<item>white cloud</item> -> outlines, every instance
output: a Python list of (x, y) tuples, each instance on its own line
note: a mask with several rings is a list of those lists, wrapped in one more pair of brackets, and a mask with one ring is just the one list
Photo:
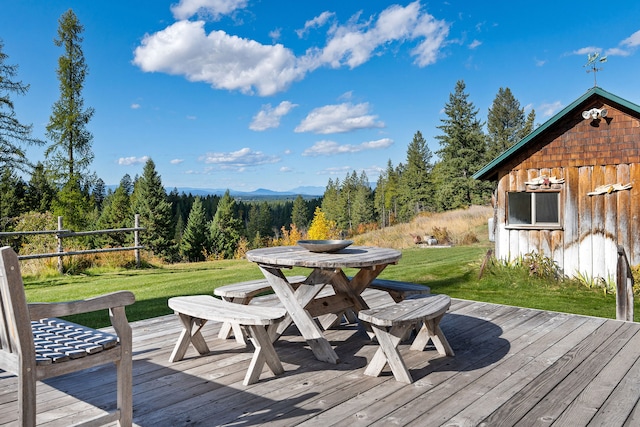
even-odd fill
[(359, 129), (384, 127), (384, 123), (377, 120), (377, 116), (368, 114), (369, 110), (369, 103), (354, 104), (348, 103), (341, 103), (343, 104), (329, 105), (317, 108), (311, 111), (305, 119), (295, 128), (295, 132), (311, 132), (319, 134), (343, 133)]
[(303, 29), (296, 30), (297, 35), (301, 38), (311, 29), (320, 27), (324, 25), (329, 19), (335, 15), (333, 12), (324, 11), (318, 16), (312, 19), (313, 20), (306, 21)]
[(410, 53), (416, 57), (415, 63), (421, 67), (434, 63), (448, 33), (449, 25), (444, 21), (439, 21), (429, 14), (421, 11), (420, 1), (416, 1), (404, 7), (397, 5), (393, 5), (382, 11), (376, 20), (372, 20), (362, 23), (358, 22), (359, 15), (352, 17), (348, 24), (343, 26), (333, 26), (330, 32), (331, 37), (326, 46), (315, 54), (312, 58), (318, 66), (327, 64), (335, 69), (345, 65), (354, 68), (368, 61), (376, 51), (392, 42), (400, 42), (422, 40)]
[(327, 156), (348, 153), (356, 153), (361, 151), (386, 148), (393, 144), (393, 140), (386, 138), (374, 141), (364, 142), (358, 145), (345, 144), (341, 145), (334, 141), (324, 140), (317, 142), (311, 147), (305, 150), (302, 154), (304, 156), (319, 156), (323, 155)]
[[(231, 35), (223, 31), (204, 32), (205, 20), (189, 21), (185, 19), (195, 14), (202, 16), (203, 11), (215, 18), (247, 6), (247, 0), (183, 0), (172, 8), (175, 17), (180, 20), (158, 32), (144, 36), (140, 45), (135, 49), (133, 63), (146, 72), (161, 72), (174, 75), (181, 75), (191, 81), (209, 83), (213, 88), (267, 96), (286, 90), (293, 82), (301, 79), (309, 72), (324, 66), (335, 68), (346, 66), (354, 68), (366, 62), (374, 55), (378, 55), (391, 44), (411, 42), (415, 45), (410, 52), (418, 66), (423, 67), (435, 63), (449, 31), (449, 24), (423, 11), (418, 0), (404, 7), (393, 5), (382, 11), (377, 17), (361, 22), (359, 14), (355, 15), (344, 25), (332, 25), (328, 32), (328, 41), (324, 47), (309, 47), (303, 56), (297, 57), (292, 50), (280, 44), (266, 45), (253, 40)], [(305, 24), (305, 29), (323, 25), (334, 15), (330, 12), (325, 12)]]
[(602, 48), (593, 46), (587, 46), (589, 47), (584, 47), (579, 49), (572, 52), (572, 54), (577, 55), (589, 55), (595, 53), (600, 53), (602, 50)]
[(149, 158), (148, 156), (137, 157), (133, 156), (131, 157), (122, 157), (118, 159), (118, 164), (121, 165), (127, 166), (146, 163)]
[(318, 172), (318, 175), (344, 175), (347, 173), (353, 172), (351, 166), (343, 166), (341, 167), (333, 167), (327, 168)]
[(540, 67), (544, 66), (547, 62), (547, 60), (542, 60), (536, 59), (534, 58), (535, 65), (538, 67)]
[(170, 165), (171, 164), (175, 165), (180, 164), (184, 162), (184, 159), (173, 159), (170, 161)]
[(180, 2), (171, 6), (171, 10), (175, 18), (179, 20), (185, 20), (197, 14), (202, 17), (209, 17), (213, 20), (218, 20), (221, 16), (230, 14), (236, 10), (241, 9), (246, 7), (248, 0), (180, 0)]
[(141, 105), (137, 103), (132, 103), (130, 107), (132, 109), (137, 109), (141, 108)]
[(633, 47), (635, 47), (640, 46), (640, 30), (638, 30), (629, 37), (621, 42), (620, 44), (624, 46)]
[(482, 42), (479, 41), (474, 39), (472, 43), (468, 45), (469, 49), (475, 49), (481, 45), (482, 45)]
[(294, 108), (299, 105), (294, 104), (289, 101), (284, 101), (274, 108), (269, 104), (263, 105), (261, 110), (254, 116), (249, 128), (255, 131), (263, 131), (267, 129), (279, 127), (281, 118), (287, 114)]
[(281, 31), (280, 27), (269, 32), (269, 36), (272, 40), (274, 42), (280, 39), (281, 37)]
[(189, 81), (205, 82), (218, 89), (237, 90), (247, 94), (257, 91), (259, 95), (268, 96), (284, 90), (294, 81), (304, 76), (305, 70), (300, 68), (293, 53), (279, 44), (273, 45), (264, 45), (255, 41), (229, 35), (223, 31), (213, 31), (207, 35), (204, 29), (204, 21), (179, 21), (161, 31), (144, 37), (140, 46), (135, 49), (133, 63), (146, 72), (162, 72), (174, 75), (184, 75)]
[(619, 48), (610, 48), (605, 51), (605, 55), (608, 56), (630, 56), (632, 52), (631, 51)]
[(217, 165), (219, 169), (226, 170), (234, 170), (240, 172), (244, 171), (247, 168), (267, 164), (277, 163), (281, 160), (276, 156), (267, 155), (259, 151), (254, 151), (249, 148), (242, 148), (240, 150), (226, 153), (222, 152), (209, 152), (198, 159), (207, 164), (213, 164)]
[(288, 173), (293, 171), (293, 169), (289, 167), (285, 166), (282, 167), (278, 170), (283, 173)]
[(544, 103), (539, 106), (536, 110), (536, 112), (540, 112), (543, 118), (544, 117), (550, 117), (552, 116), (560, 110), (563, 106), (561, 102), (560, 101), (556, 101), (552, 103)]

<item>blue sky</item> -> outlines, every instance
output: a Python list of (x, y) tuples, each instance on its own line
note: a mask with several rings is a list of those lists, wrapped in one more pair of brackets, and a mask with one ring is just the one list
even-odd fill
[[(31, 86), (28, 95), (14, 98), (18, 119), (34, 125), (34, 135), (43, 138), (59, 88), (55, 71), (62, 49), (54, 46), (59, 17), (71, 7), (85, 27), (83, 49), (89, 70), (83, 93), (86, 105), (96, 109), (88, 128), (94, 136), (92, 170), (108, 184), (117, 184), (124, 175), (139, 176), (147, 157), (153, 159), (166, 187), (221, 188), (250, 191), (260, 188), (283, 191), (302, 186), (325, 186), (330, 178), (344, 178), (350, 171), (365, 172), (373, 183), (390, 159), (395, 166), (406, 159), (406, 149), (416, 131), (421, 131), (434, 154), (438, 149), (442, 111), (458, 80), (463, 80), (483, 122), (499, 88), (508, 86), (524, 108), (535, 110), (540, 124), (594, 86), (594, 74), (586, 72), (587, 55), (596, 51), (609, 58), (596, 75), (598, 86), (632, 102), (640, 104), (640, 2), (627, 0), (610, 3), (561, 1), (525, 3), (510, 1), (433, 1), (397, 2), (386, 1), (194, 0), (79, 1), (3, 0), (0, 22), (0, 34), (9, 63), (19, 65), (18, 79)], [(42, 160), (44, 148), (29, 149), (32, 160)]]

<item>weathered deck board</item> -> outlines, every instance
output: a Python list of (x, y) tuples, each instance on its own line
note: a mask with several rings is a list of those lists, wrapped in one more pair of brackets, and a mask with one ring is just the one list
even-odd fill
[[(416, 381), (410, 385), (397, 382), (387, 368), (381, 377), (367, 377), (362, 372), (377, 348), (355, 325), (345, 325), (326, 333), (342, 362), (336, 365), (317, 361), (308, 346), (292, 326), (275, 345), (286, 372), (276, 378), (266, 369), (258, 383), (248, 386), (241, 385), (252, 353), (232, 340), (219, 340), (217, 335), (220, 324), (210, 322), (203, 332), (212, 352), (202, 357), (191, 347), (183, 361), (169, 364), (168, 358), (182, 327), (175, 315), (134, 323), (134, 423), (138, 426), (192, 426), (235, 425), (304, 426), (425, 425), (459, 426), (494, 425), (595, 425), (618, 426), (637, 424), (640, 417), (640, 325), (596, 318), (453, 299), (449, 314), (445, 315), (441, 326), (456, 355), (452, 358), (440, 356), (431, 346), (422, 352), (409, 351), (409, 344), (400, 344), (403, 358)], [(106, 409), (113, 405), (115, 386), (114, 367), (106, 366), (84, 373), (74, 373), (38, 384), (38, 423), (45, 426), (67, 426), (78, 418), (98, 413), (90, 403)], [(0, 371), (0, 425), (11, 425), (16, 419), (17, 382), (13, 376)], [(382, 294), (368, 291), (367, 303), (372, 306), (391, 302)]]

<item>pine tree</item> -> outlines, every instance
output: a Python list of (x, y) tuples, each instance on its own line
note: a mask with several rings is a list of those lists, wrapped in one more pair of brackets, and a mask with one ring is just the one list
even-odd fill
[(88, 194), (83, 189), (79, 177), (72, 177), (57, 193), (56, 197), (52, 202), (51, 208), (54, 215), (63, 217), (64, 228), (76, 231), (82, 231), (87, 229), (93, 220), (93, 202)]
[(441, 120), (442, 124), (438, 127), (444, 134), (436, 137), (440, 141), (441, 148), (438, 152), (441, 160), (434, 177), (436, 192), (435, 196), (438, 210), (446, 210), (466, 207), (472, 204), (484, 204), (491, 195), (491, 183), (481, 182), (473, 179), (472, 175), (485, 164), (486, 156), (486, 146), (485, 137), (482, 130), (483, 124), (477, 117), (478, 112), (473, 103), (468, 100), (468, 95), (465, 91), (465, 85), (463, 81), (457, 81), (454, 94), (450, 94), (449, 101), (445, 106), (444, 110), (447, 117)]
[(270, 205), (266, 202), (259, 204), (253, 203), (249, 209), (247, 224), (247, 231), (246, 235), (247, 239), (253, 242), (252, 247), (261, 247), (265, 245), (269, 237), (273, 236), (272, 221), (272, 211)]
[(102, 210), (102, 206), (104, 201), (106, 197), (106, 187), (104, 181), (100, 178), (98, 178), (93, 188), (92, 195), (96, 208), (100, 211)]
[[(93, 108), (84, 108), (84, 101), (82, 95), (85, 78), (88, 71), (81, 45), (83, 40), (81, 35), (84, 30), (73, 11), (70, 9), (59, 18), (58, 38), (54, 40), (55, 45), (64, 48), (64, 54), (59, 58), (57, 72), (60, 90), (60, 99), (53, 104), (53, 111), (47, 126), (47, 136), (52, 142), (45, 152), (49, 168), (53, 172), (58, 181), (66, 185), (75, 180), (79, 183), (86, 173), (93, 159), (93, 153), (91, 147), (93, 137), (86, 127), (95, 112)], [(76, 189), (68, 194), (75, 193)]]
[(235, 211), (235, 201), (230, 195), (228, 189), (219, 202), (213, 219), (210, 227), (211, 245), (213, 253), (220, 258), (227, 259), (233, 258), (237, 246), (242, 234), (243, 224), (241, 220), (237, 215)]
[[(134, 222), (134, 216), (131, 209), (130, 198), (125, 187), (119, 185), (116, 190), (105, 198), (102, 211), (98, 220), (98, 228), (103, 229), (127, 228), (133, 226)], [(101, 236), (100, 240), (100, 244), (104, 246), (121, 247), (128, 243), (132, 243), (132, 237), (130, 233), (113, 233)]]
[(201, 197), (196, 197), (188, 217), (187, 222), (180, 244), (180, 252), (182, 256), (190, 262), (197, 261), (201, 261), (205, 260), (205, 254), (208, 247), (207, 223)]
[(21, 170), (25, 172), (29, 171), (32, 165), (29, 161), (23, 148), (26, 145), (41, 145), (45, 142), (31, 136), (32, 129), (32, 125), (26, 125), (17, 120), (11, 95), (24, 95), (29, 91), (29, 86), (14, 80), (17, 74), (18, 69), (17, 65), (9, 65), (5, 63), (8, 57), (3, 51), (4, 47), (4, 43), (0, 39), (0, 167), (4, 170), (8, 168)]
[(336, 179), (335, 182), (330, 178), (324, 193), (321, 204), (322, 211), (326, 217), (328, 219), (337, 223), (339, 220), (341, 215), (341, 211), (339, 199), (340, 187), (340, 183), (339, 179)]
[(357, 229), (361, 226), (374, 222), (373, 195), (366, 173), (363, 171), (358, 179), (352, 206), (352, 219), (355, 229)]
[(295, 225), (298, 229), (302, 229), (306, 228), (309, 222), (308, 213), (308, 209), (307, 204), (304, 200), (301, 195), (298, 195), (293, 203), (293, 207), (291, 217), (291, 224)]
[(28, 185), (27, 192), (27, 206), (28, 210), (44, 213), (51, 209), (52, 202), (56, 196), (56, 192), (46, 175), (44, 166), (42, 163), (38, 162), (35, 167)]
[(140, 242), (155, 254), (167, 260), (173, 260), (177, 252), (173, 239), (174, 233), (171, 210), (171, 206), (168, 201), (166, 192), (162, 185), (161, 178), (156, 171), (154, 161), (150, 158), (145, 164), (142, 176), (135, 181), (134, 190), (131, 196), (133, 214), (140, 214), (140, 226), (146, 229), (140, 235)]
[(11, 223), (13, 219), (26, 211), (24, 204), (26, 189), (26, 185), (20, 177), (9, 168), (5, 168), (0, 171), (0, 230), (4, 230), (7, 224)]
[(408, 221), (421, 211), (433, 210), (432, 200), (431, 171), (433, 166), (431, 162), (432, 154), (427, 144), (420, 131), (417, 131), (407, 149), (407, 161), (399, 177), (398, 188), (399, 219), (404, 222)]
[(536, 114), (532, 110), (526, 120), (524, 109), (520, 107), (520, 103), (515, 98), (509, 88), (504, 89), (500, 88), (488, 113), (487, 128), (487, 151), (486, 162), (491, 161), (532, 131), (532, 123)]

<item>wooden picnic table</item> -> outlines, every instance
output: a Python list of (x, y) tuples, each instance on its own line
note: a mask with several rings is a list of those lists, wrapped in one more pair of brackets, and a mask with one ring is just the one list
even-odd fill
[[(360, 295), (388, 265), (397, 263), (402, 254), (397, 250), (386, 248), (358, 246), (352, 246), (333, 253), (315, 253), (299, 246), (280, 246), (252, 250), (246, 253), (247, 260), (257, 263), (290, 317), (306, 340), (317, 359), (334, 364), (339, 362), (339, 358), (313, 317), (324, 316), (322, 325), (328, 325), (332, 323), (345, 312), (352, 311), (356, 313), (361, 310), (369, 308)], [(289, 283), (282, 270), (294, 267), (304, 267), (312, 269), (306, 280), (295, 288)], [(320, 298), (315, 298), (326, 285), (333, 287), (334, 294)], [(352, 278), (347, 277), (343, 270), (347, 268), (360, 269)]]

